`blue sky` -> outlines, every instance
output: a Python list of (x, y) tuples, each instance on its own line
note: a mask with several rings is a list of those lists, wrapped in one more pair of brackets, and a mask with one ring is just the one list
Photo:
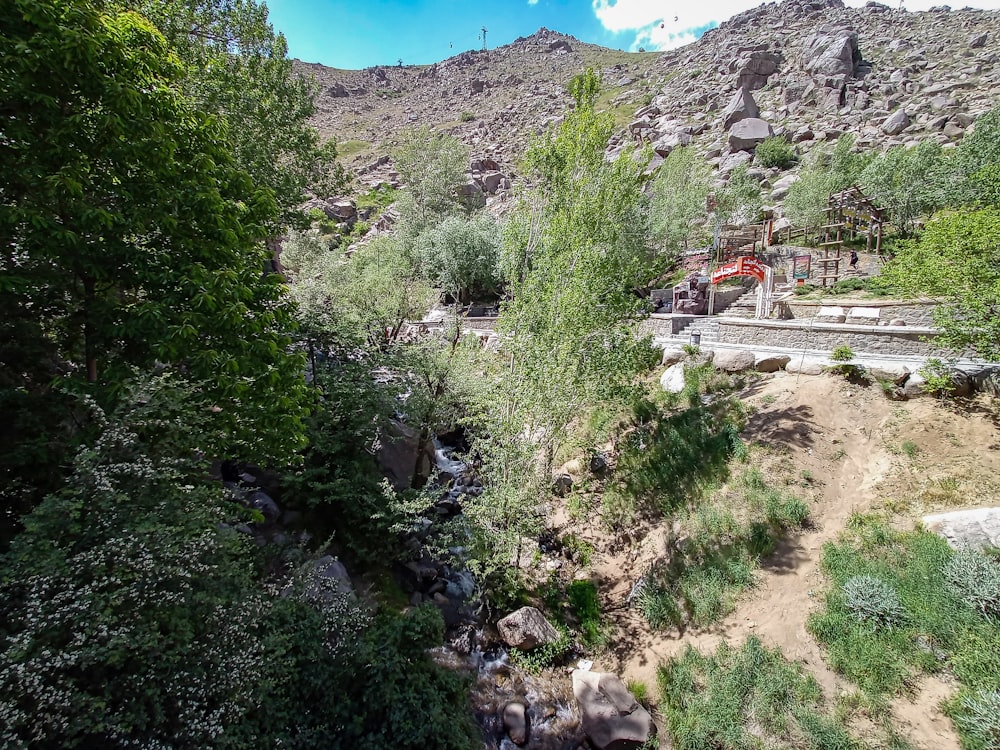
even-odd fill
[[(755, 0), (521, 0), (269, 0), (270, 22), (289, 39), (290, 56), (339, 68), (361, 68), (376, 65), (393, 65), (401, 58), (405, 64), (427, 64), (441, 60), (465, 50), (482, 47), (480, 28), (487, 27), (486, 41), (491, 49), (535, 32), (542, 26), (574, 36), (584, 41), (622, 49), (670, 49), (696, 40), (701, 34), (740, 11), (760, 4)], [(963, 0), (954, 7), (1000, 7), (1000, 0)], [(921, 10), (945, 0), (903, 0), (909, 10)], [(846, 0), (851, 5), (863, 5), (866, 0)]]

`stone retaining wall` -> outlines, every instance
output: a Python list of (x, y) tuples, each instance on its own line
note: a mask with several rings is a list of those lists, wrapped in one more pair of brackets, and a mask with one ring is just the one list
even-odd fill
[(648, 318), (641, 323), (638, 331), (642, 334), (650, 334), (656, 337), (664, 337), (676, 334), (696, 319), (696, 316), (688, 315), (658, 314), (651, 314)]
[(938, 335), (937, 329), (914, 326), (877, 326), (766, 320), (762, 321), (736, 318), (719, 318), (719, 342), (750, 346), (777, 347), (796, 349), (832, 350), (837, 346), (846, 345), (856, 352), (903, 355), (930, 356), (941, 356), (941, 350), (925, 339)]
[(840, 306), (846, 309), (854, 306), (879, 309), (880, 320), (887, 322), (894, 319), (903, 319), (911, 326), (932, 326), (933, 322), (932, 318), (933, 310), (940, 304), (933, 300), (909, 301), (905, 302), (895, 301), (885, 301), (869, 299), (863, 300), (848, 300), (833, 296), (820, 301), (798, 301), (793, 299), (777, 304), (776, 313), (780, 319), (809, 319), (814, 317), (822, 306)]

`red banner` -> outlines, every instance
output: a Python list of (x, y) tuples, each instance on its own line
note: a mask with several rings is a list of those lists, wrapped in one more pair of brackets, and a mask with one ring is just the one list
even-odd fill
[(734, 261), (724, 264), (714, 271), (711, 276), (711, 283), (716, 284), (726, 279), (739, 276), (751, 276), (763, 282), (765, 278), (766, 267), (764, 263), (751, 256), (741, 256)]

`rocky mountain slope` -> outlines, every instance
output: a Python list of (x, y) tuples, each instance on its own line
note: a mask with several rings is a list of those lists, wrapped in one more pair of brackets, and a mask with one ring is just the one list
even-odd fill
[[(848, 131), (857, 134), (860, 146), (880, 148), (928, 137), (956, 143), (976, 116), (1000, 101), (1000, 12), (942, 7), (917, 14), (872, 2), (862, 8), (847, 8), (838, 0), (784, 0), (740, 13), (691, 45), (665, 53), (627, 53), (590, 45), (546, 29), (489, 52), (469, 51), (430, 66), (375, 67), (358, 72), (297, 62), (299, 69), (313, 76), (321, 88), (315, 124), (325, 136), (338, 138), (344, 161), (369, 184), (393, 177), (386, 156), (408, 126), (429, 125), (451, 133), (510, 175), (529, 138), (559, 118), (570, 104), (565, 84), (588, 65), (600, 71), (604, 86), (600, 106), (613, 111), (621, 128), (608, 148), (613, 152), (631, 143), (651, 143), (661, 158), (678, 145), (692, 143), (724, 175), (740, 163), (751, 162), (754, 145), (769, 134), (787, 135), (803, 153)], [(758, 178), (773, 181), (777, 174), (761, 171)]]

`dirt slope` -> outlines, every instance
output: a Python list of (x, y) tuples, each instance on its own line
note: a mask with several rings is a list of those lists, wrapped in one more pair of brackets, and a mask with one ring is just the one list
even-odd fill
[[(928, 510), (990, 504), (999, 502), (1000, 444), (990, 412), (974, 404), (956, 407), (925, 399), (903, 402), (889, 402), (876, 387), (854, 386), (835, 376), (796, 376), (783, 373), (752, 386), (742, 396), (759, 409), (750, 419), (743, 438), (768, 447), (760, 467), (770, 482), (789, 485), (810, 504), (812, 526), (783, 544), (772, 557), (763, 562), (756, 587), (746, 594), (731, 615), (707, 630), (678, 633), (651, 632), (639, 613), (624, 606), (625, 597), (648, 563), (661, 554), (663, 529), (645, 529), (643, 538), (632, 545), (612, 544), (596, 535), (589, 537), (597, 549), (591, 565), (617, 629), (612, 646), (595, 664), (595, 669), (613, 671), (654, 688), (658, 663), (690, 646), (709, 651), (724, 639), (738, 645), (750, 633), (781, 649), (786, 657), (803, 661), (831, 699), (853, 688), (827, 667), (820, 646), (805, 629), (810, 613), (820, 606), (825, 583), (819, 566), (823, 545), (839, 536), (852, 513), (879, 509), (894, 512), (898, 523), (909, 528)], [(959, 748), (951, 722), (937, 707), (953, 690), (944, 677), (924, 679), (916, 695), (896, 702), (899, 731), (918, 748)]]

